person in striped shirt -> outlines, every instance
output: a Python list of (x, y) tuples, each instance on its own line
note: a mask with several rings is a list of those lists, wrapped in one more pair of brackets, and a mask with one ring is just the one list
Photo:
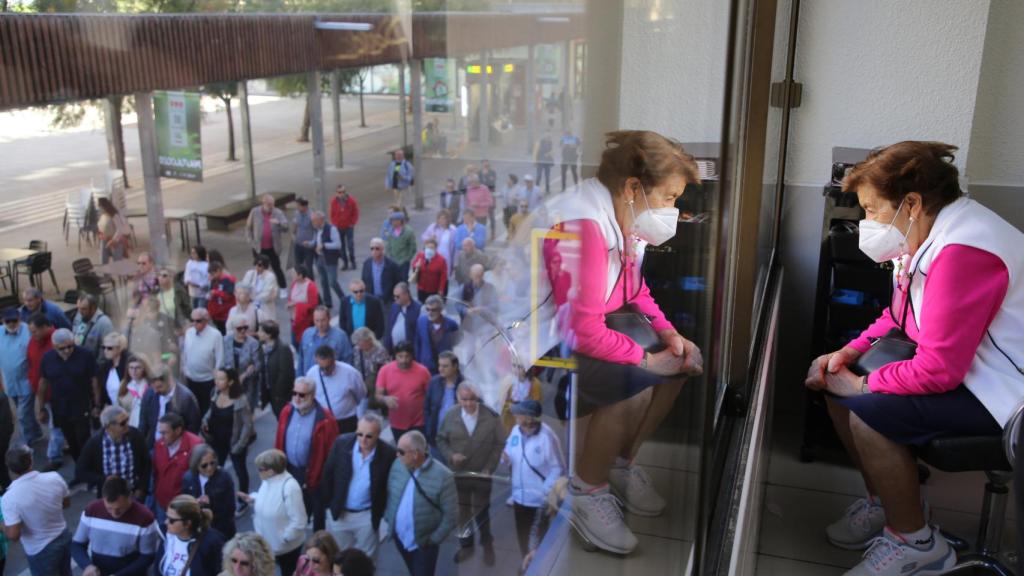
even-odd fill
[(103, 484), (102, 493), (103, 497), (90, 503), (84, 510), (72, 540), (72, 556), (76, 564), (83, 570), (82, 576), (96, 576), (111, 574), (122, 576), (145, 576), (153, 562), (162, 536), (152, 513), (141, 504), (132, 498), (129, 483), (119, 476), (109, 476)]

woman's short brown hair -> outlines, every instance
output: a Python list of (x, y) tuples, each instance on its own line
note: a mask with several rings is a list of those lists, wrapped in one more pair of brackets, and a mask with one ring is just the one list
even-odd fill
[(324, 554), (329, 562), (340, 552), (340, 548), (331, 534), (331, 533), (325, 530), (321, 530), (314, 533), (307, 541), (304, 548), (307, 552), (311, 548), (315, 548)]
[(639, 179), (646, 193), (673, 175), (680, 175), (685, 179), (687, 184), (699, 182), (697, 163), (693, 157), (684, 150), (682, 145), (655, 132), (639, 130), (624, 130), (606, 133), (606, 148), (602, 154), (601, 161), (597, 174), (597, 179), (615, 195), (619, 192), (628, 178), (634, 177)]
[(923, 141), (904, 141), (873, 150), (865, 160), (856, 165), (844, 179), (842, 187), (843, 192), (856, 192), (858, 188), (866, 184), (875, 188), (881, 197), (889, 201), (894, 207), (899, 205), (908, 193), (915, 192), (921, 194), (923, 210), (928, 214), (935, 214), (943, 207), (958, 199), (962, 194), (958, 181), (959, 171), (953, 163), (956, 146), (939, 142)]

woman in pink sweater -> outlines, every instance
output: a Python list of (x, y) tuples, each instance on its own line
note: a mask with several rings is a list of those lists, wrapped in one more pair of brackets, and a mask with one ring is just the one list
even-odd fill
[[(589, 415), (586, 431), (580, 433), (576, 473), (569, 481), (575, 525), (599, 548), (627, 555), (638, 542), (623, 519), (618, 500), (635, 515), (657, 516), (665, 509), (665, 500), (654, 491), (647, 473), (633, 462), (640, 447), (671, 410), (686, 377), (702, 374), (702, 361), (699, 349), (675, 330), (654, 301), (640, 273), (640, 259), (647, 244), (661, 244), (675, 235), (678, 212), (675, 203), (687, 185), (698, 181), (696, 163), (681, 147), (651, 131), (610, 132), (596, 178), (586, 180), (553, 211), (563, 215), (557, 229), (572, 234), (572, 240), (547, 240), (544, 247), (547, 274), (557, 305), (568, 299), (571, 329), (575, 337), (574, 354), (578, 361), (578, 416)], [(630, 336), (607, 327), (608, 314), (626, 306), (651, 320), (644, 346)], [(565, 274), (572, 276), (570, 289)]]
[[(1023, 363), (1024, 291), (1014, 279), (1024, 270), (1024, 235), (986, 208), (962, 196), (953, 160), (954, 146), (939, 143), (906, 141), (878, 150), (853, 169), (844, 182), (844, 191), (855, 192), (867, 215), (860, 225), (860, 248), (876, 262), (895, 261), (893, 303), (867, 330), (843, 348), (814, 360), (805, 383), (810, 389), (825, 390), (830, 415), (845, 448), (862, 473), (868, 494), (852, 504), (843, 517), (826, 528), (827, 537), (834, 545), (848, 549), (870, 548), (862, 563), (846, 574), (916, 574), (910, 564), (939, 571), (951, 567), (957, 561), (946, 540), (927, 524), (920, 496), (917, 463), (910, 448), (943, 436), (999, 436), (1011, 409), (1024, 395), (1024, 376), (1016, 368)], [(874, 340), (900, 328), (918, 345), (910, 360), (891, 362), (862, 377), (849, 370)]]

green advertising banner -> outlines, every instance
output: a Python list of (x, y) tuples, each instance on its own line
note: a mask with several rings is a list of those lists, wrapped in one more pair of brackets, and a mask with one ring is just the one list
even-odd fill
[(195, 92), (182, 92), (156, 91), (153, 95), (158, 157), (160, 176), (170, 178), (194, 181), (202, 181), (203, 177), (200, 130), (200, 94)]
[(455, 77), (454, 62), (449, 59), (441, 58), (424, 59), (424, 84), (425, 106), (427, 111), (442, 112), (448, 112), (452, 104), (451, 93)]

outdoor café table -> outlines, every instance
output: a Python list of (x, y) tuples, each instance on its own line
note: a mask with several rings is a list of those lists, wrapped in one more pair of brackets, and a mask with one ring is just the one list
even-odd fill
[[(187, 253), (190, 249), (191, 245), (191, 240), (187, 225), (189, 221), (194, 222), (196, 237), (196, 245), (201, 244), (199, 216), (194, 210), (166, 208), (164, 212), (165, 221), (168, 228), (168, 242), (170, 242), (170, 225), (176, 221), (179, 225), (179, 231), (181, 238), (182, 251)], [(147, 218), (147, 211), (144, 209), (137, 209), (124, 212), (125, 219), (138, 218)]]
[(18, 279), (15, 273), (15, 262), (27, 259), (32, 256), (39, 253), (38, 251), (18, 248), (0, 248), (0, 262), (3, 262), (6, 267), (12, 283), (12, 291), (15, 296), (18, 296)]

